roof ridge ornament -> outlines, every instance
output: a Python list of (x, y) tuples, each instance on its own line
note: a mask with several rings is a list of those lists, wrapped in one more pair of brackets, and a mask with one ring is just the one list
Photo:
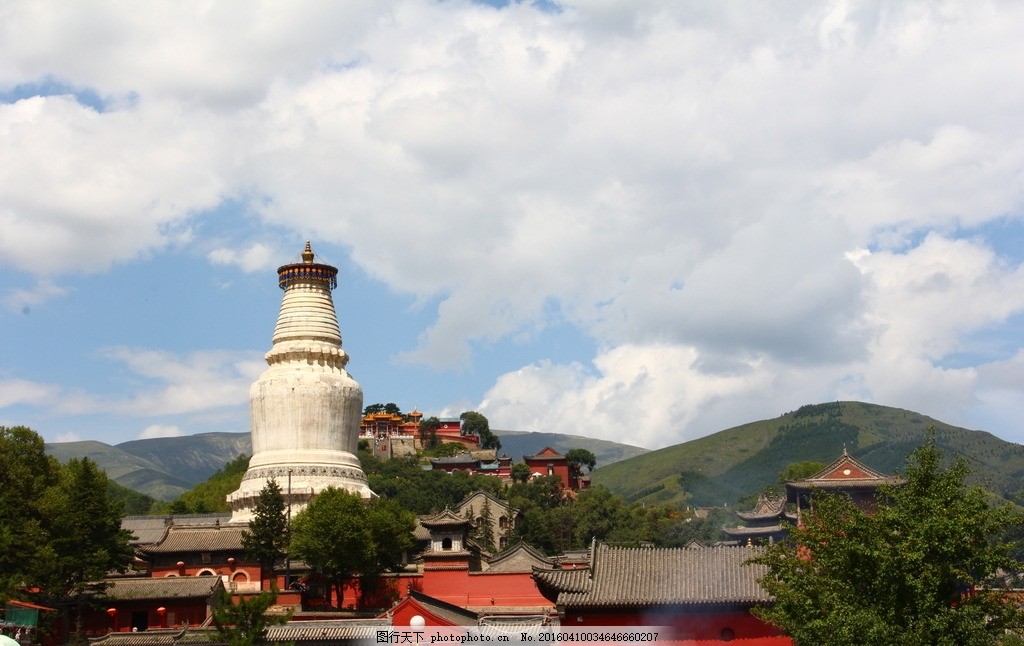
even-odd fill
[(304, 250), (302, 253), (302, 259), (304, 264), (312, 264), (314, 261), (314, 254), (311, 248), (311, 241), (306, 241)]

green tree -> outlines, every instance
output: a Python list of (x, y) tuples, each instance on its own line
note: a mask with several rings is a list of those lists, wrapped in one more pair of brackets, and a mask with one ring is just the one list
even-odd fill
[(262, 570), (272, 570), (275, 563), (283, 558), (288, 544), (288, 528), (287, 505), (281, 489), (275, 479), (271, 478), (263, 487), (254, 510), (254, 514), (248, 528), (242, 532), (242, 545), (247, 555), (259, 562)]
[(374, 414), (385, 413), (395, 415), (404, 416), (400, 408), (397, 404), (390, 402), (386, 404), (376, 403), (368, 405), (364, 408), (364, 416)]
[(375, 577), (400, 562), (402, 552), (411, 545), (411, 534), (415, 525), (415, 516), (392, 501), (379, 500), (368, 504), (356, 494), (339, 489), (329, 488), (317, 495), (308, 506), (292, 520), (291, 547), (292, 555), (300, 558), (327, 577), (335, 587), (339, 606), (343, 604), (343, 589), (347, 582), (360, 575)]
[(801, 462), (790, 463), (778, 476), (778, 484), (784, 484), (790, 481), (802, 480), (816, 474), (825, 468), (827, 464), (817, 461), (805, 461)]
[(613, 495), (607, 488), (598, 485), (580, 492), (576, 499), (571, 505), (574, 546), (581, 546), (587, 544), (592, 539), (604, 540), (609, 534), (620, 526), (628, 512), (625, 505), (621, 499)]
[(214, 625), (223, 643), (229, 646), (252, 646), (266, 643), (266, 634), (269, 626), (285, 624), (291, 616), (291, 611), (285, 614), (268, 615), (267, 611), (276, 601), (277, 595), (276, 590), (266, 591), (251, 597), (242, 596), (234, 603), (231, 594), (222, 589), (218, 592), (218, 602), (211, 612)]
[(363, 570), (363, 575), (372, 575), (395, 570), (401, 567), (404, 554), (414, 546), (413, 535), (416, 525), (416, 515), (405, 509), (396, 501), (378, 498), (370, 502), (367, 508), (367, 522), (372, 533), (375, 550), (374, 558), (367, 568)]
[(0, 603), (24, 593), (24, 584), (34, 585), (36, 581), (34, 566), (38, 563), (40, 547), (47, 543), (48, 537), (39, 503), (48, 489), (56, 483), (60, 468), (58, 462), (46, 454), (44, 441), (40, 436), (24, 426), (8, 427), (0, 426)]
[(493, 512), (488, 498), (485, 497), (481, 510), (480, 517), (472, 519), (475, 523), (472, 536), (479, 546), (485, 550), (492, 553), (496, 550), (496, 543), (494, 539), (493, 528)]
[(466, 411), (459, 416), (462, 421), (461, 428), (463, 434), (474, 435), (480, 437), (480, 444), (481, 448), (499, 450), (501, 447), (500, 439), (490, 430), (488, 419), (483, 415), (474, 411)]
[(569, 465), (571, 471), (576, 479), (584, 475), (583, 467), (587, 468), (586, 474), (594, 469), (596, 465), (596, 457), (591, 451), (581, 448), (572, 448), (566, 454), (566, 459)]
[(760, 582), (777, 601), (757, 614), (789, 633), (798, 646), (809, 644), (949, 645), (966, 646), (996, 644), (1007, 629), (1021, 629), (1021, 610), (999, 591), (985, 586), (998, 571), (1019, 572), (1019, 564), (1010, 555), (1010, 545), (1001, 539), (1009, 526), (1021, 523), (1008, 507), (991, 508), (984, 490), (964, 484), (969, 470), (963, 458), (943, 469), (941, 452), (935, 447), (934, 435), (908, 457), (905, 485), (883, 489), (872, 514), (859, 509), (847, 496), (819, 495), (802, 525), (792, 530), (788, 541), (771, 546), (754, 561), (768, 566), (769, 574)]
[(213, 474), (204, 482), (197, 485), (192, 489), (184, 493), (176, 500), (162, 506), (161, 512), (174, 514), (191, 513), (195, 514), (204, 513), (229, 512), (230, 508), (227, 502), (227, 495), (238, 489), (242, 479), (247, 471), (250, 458), (244, 455), (239, 455)]
[(133, 490), (123, 486), (113, 480), (108, 480), (108, 497), (112, 500), (120, 502), (124, 507), (126, 515), (144, 515), (150, 513), (157, 503), (156, 499), (148, 495)]
[(510, 476), (514, 483), (525, 483), (529, 480), (531, 473), (528, 465), (521, 463), (512, 464)]
[(108, 572), (127, 570), (134, 553), (129, 544), (131, 533), (121, 529), (123, 507), (107, 497), (107, 475), (88, 458), (71, 460), (61, 468), (58, 482), (47, 490), (39, 505), (47, 519), (46, 526), (49, 539), (40, 551), (41, 584), (51, 597), (59, 598), (76, 596), (83, 592), (88, 583), (104, 578)]
[(418, 431), (422, 447), (426, 449), (432, 449), (436, 447), (438, 442), (437, 432), (441, 424), (439, 418), (432, 416), (422, 420), (419, 425)]

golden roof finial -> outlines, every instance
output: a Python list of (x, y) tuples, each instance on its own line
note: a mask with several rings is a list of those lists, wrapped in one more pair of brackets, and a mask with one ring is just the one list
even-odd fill
[(302, 258), (304, 263), (308, 264), (312, 264), (314, 260), (314, 254), (311, 249), (310, 241), (306, 241), (305, 248), (302, 254)]

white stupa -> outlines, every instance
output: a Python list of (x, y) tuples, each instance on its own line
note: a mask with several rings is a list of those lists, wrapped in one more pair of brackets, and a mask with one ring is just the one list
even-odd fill
[(253, 456), (239, 489), (227, 497), (232, 510), (232, 523), (249, 523), (260, 493), (269, 479), (274, 478), (287, 497), (290, 483), (290, 508), (293, 515), (306, 506), (314, 495), (329, 487), (347, 489), (367, 498), (373, 496), (356, 454), (363, 399), (362, 389), (345, 369), (349, 357), (342, 348), (342, 338), (331, 294), (337, 283), (337, 268), (316, 262), (308, 241), (300, 262), (278, 268), (279, 284), (284, 293), (270, 351), (264, 356), (269, 366), (252, 385), (250, 391), (250, 420)]

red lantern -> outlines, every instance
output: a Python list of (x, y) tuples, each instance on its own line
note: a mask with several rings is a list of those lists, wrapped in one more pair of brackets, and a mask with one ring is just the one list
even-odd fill
[(229, 557), (227, 560), (228, 565), (233, 569), (234, 569), (236, 561), (237, 560), (233, 557)]
[(111, 618), (115, 617), (117, 613), (117, 609), (112, 607), (106, 610), (106, 612)]

